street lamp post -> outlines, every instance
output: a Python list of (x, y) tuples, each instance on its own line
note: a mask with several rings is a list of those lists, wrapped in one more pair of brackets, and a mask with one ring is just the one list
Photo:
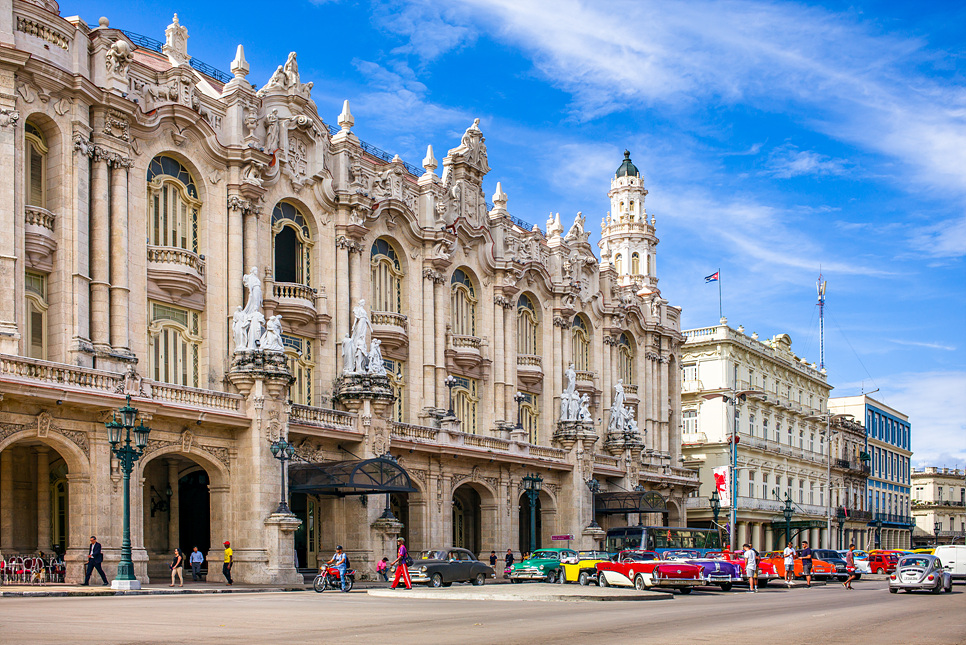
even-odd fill
[[(113, 454), (118, 458), (124, 481), (123, 494), (123, 528), (121, 556), (116, 577), (111, 586), (116, 589), (140, 589), (140, 584), (134, 573), (130, 533), (130, 477), (135, 464), (143, 454), (150, 430), (143, 422), (136, 426), (138, 410), (131, 405), (131, 397), (127, 396), (126, 405), (119, 409), (112, 420), (106, 423), (109, 441)], [(134, 435), (134, 445), (132, 446), (132, 431)], [(120, 413), (120, 422), (117, 418)]]
[(517, 404), (517, 420), (516, 429), (519, 433), (523, 431), (522, 418), (522, 402), (527, 398), (521, 391), (517, 391), (513, 397), (514, 402)]
[(787, 491), (782, 512), (785, 520), (786, 529), (785, 532), (786, 544), (791, 543), (792, 540), (791, 535), (791, 521), (794, 512), (793, 503), (791, 496), (791, 492)]
[(882, 521), (880, 516), (875, 522), (875, 547), (878, 548), (881, 546), (881, 535)]
[(528, 497), (530, 508), (530, 537), (529, 552), (532, 554), (536, 549), (536, 505), (542, 485), (543, 479), (538, 474), (534, 473), (524, 476), (522, 479), (523, 488)]
[[(398, 521), (391, 509), (391, 494), (386, 492), (385, 499), (385, 507), (383, 512), (379, 519)], [(386, 453), (380, 456), (382, 459), (386, 459), (398, 464), (397, 458), (387, 451)]]
[(600, 483), (595, 477), (585, 482), (591, 493), (591, 498), (592, 502), (591, 507), (591, 514), (592, 516), (591, 521), (587, 528), (594, 529), (599, 529), (600, 527), (596, 520), (596, 495), (600, 490)]
[(718, 545), (720, 549), (720, 527), (718, 521), (721, 506), (720, 497), (716, 486), (710, 497), (709, 502), (713, 517), (713, 521), (718, 537)]
[(444, 378), (444, 385), (448, 388), (449, 392), (449, 397), (448, 416), (452, 417), (455, 416), (453, 405), (453, 389), (457, 383), (457, 379), (451, 375)]
[(287, 501), (286, 476), (286, 462), (292, 459), (295, 451), (294, 446), (289, 443), (283, 438), (272, 442), (270, 448), (272, 455), (281, 462), (281, 490), (280, 501), (275, 513), (278, 514), (291, 514)]
[(941, 523), (938, 522), (934, 522), (934, 527), (935, 545), (938, 546), (939, 544), (939, 534), (941, 530)]

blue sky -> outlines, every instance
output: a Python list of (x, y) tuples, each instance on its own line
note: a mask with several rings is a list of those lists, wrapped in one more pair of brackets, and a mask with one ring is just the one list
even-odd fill
[(344, 98), (350, 99), (358, 136), (418, 165), (430, 143), (440, 159), (475, 117), (481, 118), (492, 170), (485, 184), (489, 196), (501, 180), (513, 215), (544, 227), (549, 212), (559, 212), (566, 227), (579, 210), (595, 230), (609, 207), (606, 193), (624, 148), (629, 148), (649, 188), (646, 209), (658, 219), (660, 288), (671, 303), (682, 306), (684, 327), (712, 326), (718, 319), (717, 289), (702, 278), (720, 267), (728, 322), (764, 337), (789, 332), (796, 353), (818, 362), (818, 327), (814, 283), (821, 268), (827, 280), (826, 362), (835, 396), (880, 389), (874, 396), (911, 416), (915, 465), (966, 465), (966, 159), (966, 3), (937, 3), (603, 2), (499, 0), (286, 3), (275, 11), (263, 3), (165, 2), (62, 2), (62, 15), (78, 14), (93, 26), (103, 14), (117, 27), (161, 39), (173, 8), (189, 31), (189, 54), (227, 71), (237, 43), (244, 44), (254, 84), (262, 85), (290, 51), (297, 51), (302, 81), (315, 81), (313, 95), (323, 119), (334, 124)]

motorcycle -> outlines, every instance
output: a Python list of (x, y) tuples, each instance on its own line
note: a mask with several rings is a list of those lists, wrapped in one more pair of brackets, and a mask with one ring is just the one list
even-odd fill
[[(323, 566), (314, 581), (313, 587), (316, 592), (320, 593), (329, 589), (341, 589), (339, 570), (335, 567), (327, 567)], [(354, 579), (355, 573), (354, 569), (347, 569), (345, 578), (346, 584), (346, 592), (351, 591), (354, 584)]]

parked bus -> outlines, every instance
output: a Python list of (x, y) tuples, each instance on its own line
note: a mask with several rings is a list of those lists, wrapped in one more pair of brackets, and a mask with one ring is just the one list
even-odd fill
[(614, 553), (624, 550), (641, 550), (658, 552), (667, 550), (678, 549), (696, 550), (703, 554), (721, 550), (721, 541), (718, 532), (714, 529), (654, 526), (614, 527), (607, 530), (604, 547), (606, 551)]

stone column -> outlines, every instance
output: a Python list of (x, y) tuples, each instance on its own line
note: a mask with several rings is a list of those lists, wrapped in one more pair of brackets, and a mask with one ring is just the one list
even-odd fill
[(748, 542), (748, 526), (746, 522), (736, 522), (737, 528), (736, 539), (736, 547), (739, 548), (744, 544)]
[[(5, 178), (0, 187), (0, 230), (4, 231), (0, 238), (0, 282), (6, 289), (22, 283), (23, 268), (18, 263), (17, 242), (18, 219), (22, 216), (23, 197), (16, 194), (16, 178), (23, 176), (18, 170), (17, 165), (23, 157), (16, 152), (20, 115), (14, 108), (15, 87), (13, 70), (5, 69), (0, 75), (0, 149), (0, 177)], [(17, 326), (17, 311), (22, 302), (22, 292), (6, 293), (0, 300), (0, 352), (14, 355), (19, 354), (20, 333)], [(5, 4), (4, 13), (9, 11)]]
[[(494, 352), (493, 375), (494, 384), (493, 397), (495, 407), (494, 412), (494, 420), (508, 421), (507, 415), (506, 396), (507, 385), (506, 380), (506, 368), (510, 362), (516, 362), (516, 356), (498, 350)], [(495, 296), (493, 308), (494, 349), (505, 347), (506, 318), (501, 301), (503, 296)]]
[[(349, 293), (349, 252), (347, 242), (344, 238), (340, 238), (336, 245), (336, 269), (335, 273), (336, 287), (335, 320), (335, 327), (337, 340), (340, 344), (346, 333), (351, 331), (351, 315), (352, 306)], [(339, 364), (337, 374), (345, 367)]]
[[(264, 278), (264, 272), (261, 266), (258, 255), (258, 230), (259, 218), (257, 214), (252, 210), (242, 217), (243, 235), (243, 252), (244, 272), (247, 273), (253, 267), (258, 267), (260, 277)], [(240, 287), (244, 292), (244, 285)], [(230, 315), (232, 312), (226, 312)]]
[(504, 402), (505, 408), (511, 411), (512, 421), (516, 421), (517, 408), (513, 398), (519, 388), (517, 373), (517, 360), (518, 348), (515, 309), (509, 308), (504, 319), (504, 350), (503, 355), (506, 368), (505, 376), (506, 384)]
[(128, 167), (131, 161), (121, 158), (114, 166), (111, 173), (110, 230), (110, 254), (112, 260), (110, 264), (110, 342), (115, 351), (119, 350), (127, 352), (129, 347), (129, 301), (128, 222), (129, 218), (128, 207)]
[[(171, 553), (175, 547), (182, 549), (188, 548), (190, 551), (191, 545), (180, 545), (180, 511), (179, 488), (179, 468), (176, 460), (172, 459), (167, 462), (168, 470), (168, 485), (171, 489), (172, 493), (169, 503), (168, 530), (168, 548)], [(166, 495), (166, 490), (161, 492)]]
[(50, 497), (49, 474), (49, 448), (45, 446), (38, 446), (37, 452), (37, 549), (47, 552), (51, 549)]
[(349, 297), (350, 309), (363, 297), (362, 290), (362, 253), (361, 246), (356, 242), (354, 247), (349, 249)]
[(9, 447), (0, 452), (0, 552), (10, 553), (13, 547), (13, 529), (14, 525), (12, 449)]
[(434, 321), (433, 332), (436, 337), (435, 348), (435, 377), (436, 400), (439, 408), (448, 407), (448, 392), (443, 382), (447, 374), (445, 357), (446, 339), (445, 334), (447, 317), (449, 310), (448, 298), (449, 292), (444, 278), (438, 283), (434, 283), (435, 320)]
[(230, 485), (209, 485), (210, 515), (210, 532), (211, 544), (209, 552), (205, 554), (208, 572), (205, 582), (226, 582), (221, 570), (222, 569), (224, 549), (222, 544), (226, 540), (232, 541), (236, 537), (229, 534), (230, 520)]
[[(227, 210), (228, 219), (227, 232), (228, 238), (227, 251), (228, 255), (227, 266), (227, 276), (233, 277), (246, 274), (244, 259), (244, 206), (241, 199), (234, 195), (230, 195)], [(228, 318), (237, 306), (244, 306), (244, 287), (241, 280), (233, 279), (228, 279)], [(233, 198), (237, 198), (236, 202)]]
[(104, 352), (110, 349), (109, 309), (110, 305), (110, 224), (108, 195), (109, 191), (108, 180), (109, 169), (106, 161), (97, 150), (93, 158), (91, 180), (90, 272), (91, 277), (90, 290), (90, 301), (91, 316), (90, 326), (91, 340), (96, 350)]
[(423, 363), (422, 382), (423, 407), (440, 407), (436, 397), (436, 376), (434, 367), (435, 359), (435, 344), (440, 341), (438, 337), (443, 330), (430, 329), (435, 322), (434, 301), (434, 290), (438, 275), (433, 269), (424, 269), (422, 285), (422, 303), (423, 323), (422, 328), (426, 333), (422, 334)]

